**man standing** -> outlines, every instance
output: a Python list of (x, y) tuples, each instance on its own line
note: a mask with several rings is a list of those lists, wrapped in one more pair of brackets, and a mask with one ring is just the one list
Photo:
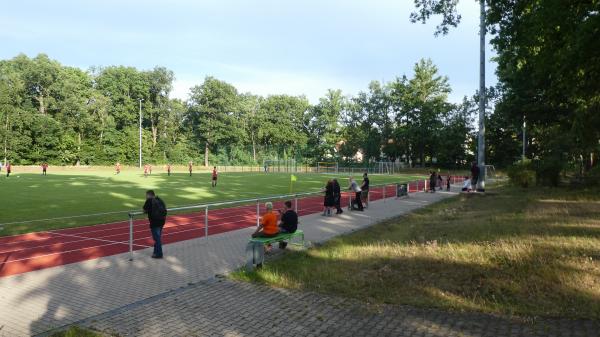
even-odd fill
[(120, 162), (117, 162), (115, 166), (115, 170), (117, 175), (119, 175), (121, 171), (121, 166)]
[(336, 214), (342, 214), (343, 212), (342, 208), (341, 207), (341, 198), (342, 198), (340, 185), (337, 179), (333, 179), (334, 198), (334, 202), (336, 210)]
[(218, 173), (216, 167), (216, 166), (213, 167), (212, 176), (212, 181), (211, 183), (213, 188), (217, 186)]
[(157, 196), (153, 190), (148, 190), (146, 193), (146, 201), (143, 207), (143, 210), (148, 216), (151, 233), (154, 241), (154, 249), (152, 257), (158, 259), (163, 258), (162, 244), (161, 239), (162, 233), (166, 220), (167, 211), (166, 204)]
[(189, 161), (188, 165), (189, 175), (191, 178), (192, 174), (193, 166), (193, 162), (191, 161)]
[(429, 190), (431, 193), (435, 193), (437, 180), (436, 172), (432, 170), (431, 172), (430, 170), (429, 185)]
[(366, 171), (363, 175), (363, 181), (361, 187), (361, 199), (362, 203), (368, 208), (368, 204), (369, 198), (368, 199), (370, 181), (368, 177), (368, 175)]
[(361, 198), (361, 189), (358, 185), (356, 181), (351, 177), (349, 178), (350, 184), (350, 185), (348, 189), (354, 192), (355, 193), (355, 197), (351, 204), (351, 209), (360, 211), (364, 211), (364, 209)]
[(171, 164), (169, 164), (171, 163), (167, 164), (167, 171), (169, 177), (171, 174)]
[(48, 165), (45, 161), (42, 165), (43, 175), (44, 176), (48, 175), (47, 174), (47, 171)]
[(473, 162), (471, 168), (471, 178), (472, 190), (476, 190), (477, 184), (479, 179), (480, 171), (478, 166), (476, 162)]
[(10, 162), (7, 162), (6, 167), (7, 174), (6, 177), (9, 177), (11, 173), (12, 169), (12, 166)]
[(147, 177), (148, 175), (149, 166), (150, 165), (146, 164), (144, 166), (144, 177)]
[[(279, 226), (279, 233), (295, 233), (297, 229), (298, 223), (298, 216), (292, 207), (292, 201), (285, 201), (284, 206), (285, 204), (285, 210), (278, 210), (281, 215), (281, 220)], [(279, 249), (285, 249), (287, 246), (287, 242), (283, 241), (279, 243)]]

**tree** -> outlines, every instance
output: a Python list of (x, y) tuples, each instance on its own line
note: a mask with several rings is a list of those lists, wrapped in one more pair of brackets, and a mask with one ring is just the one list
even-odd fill
[(309, 148), (312, 149), (312, 156), (316, 158), (333, 158), (337, 155), (336, 151), (336, 147), (341, 135), (342, 129), (340, 122), (341, 115), (347, 104), (346, 98), (342, 94), (342, 90), (335, 90), (329, 89), (324, 98), (320, 98), (319, 103), (311, 108), (307, 116), (308, 140)]
[(218, 80), (212, 77), (207, 77), (202, 85), (193, 87), (191, 91), (190, 99), (188, 103), (188, 119), (191, 124), (193, 132), (204, 148), (204, 166), (209, 167), (209, 156), (210, 148), (223, 141), (224, 143), (235, 141), (239, 136), (238, 122), (233, 117), (234, 112), (238, 107), (237, 90), (231, 85), (223, 81)]

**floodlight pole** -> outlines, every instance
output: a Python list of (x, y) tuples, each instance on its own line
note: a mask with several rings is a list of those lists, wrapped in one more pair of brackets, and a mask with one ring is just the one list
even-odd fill
[(142, 102), (145, 100), (143, 99), (139, 99), (139, 168), (143, 167), (142, 166)]
[(486, 169), (485, 168), (485, 111), (486, 97), (485, 74), (485, 54), (486, 32), (485, 4), (485, 0), (480, 0), (480, 77), (479, 100), (479, 120), (478, 143), (478, 154), (477, 159), (480, 172), (479, 178), (477, 184), (477, 191), (484, 192), (485, 188)]

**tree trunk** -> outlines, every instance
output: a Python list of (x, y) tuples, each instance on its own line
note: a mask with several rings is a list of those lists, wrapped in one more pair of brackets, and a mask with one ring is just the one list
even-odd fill
[(252, 145), (253, 157), (253, 161), (256, 162), (256, 145), (254, 137), (254, 133), (251, 133), (252, 139)]
[(204, 161), (204, 166), (207, 167), (209, 166), (209, 162), (208, 158), (209, 154), (209, 146), (208, 142), (209, 141), (205, 142)]
[(38, 109), (41, 114), (45, 114), (46, 112), (44, 104), (44, 97), (45, 96), (41, 95), (37, 97), (36, 98), (37, 102), (38, 100), (39, 105), (39, 109)]
[(157, 140), (158, 129), (154, 122), (155, 121), (151, 121), (151, 125), (152, 137), (152, 146), (153, 148), (156, 146)]
[(9, 121), (9, 115), (7, 111), (6, 113), (6, 123), (5, 128), (4, 147), (4, 165), (6, 165), (7, 161), (7, 141), (8, 137)]

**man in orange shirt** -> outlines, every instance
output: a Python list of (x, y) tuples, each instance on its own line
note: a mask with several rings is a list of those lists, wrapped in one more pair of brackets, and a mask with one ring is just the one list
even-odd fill
[[(260, 237), (275, 237), (279, 232), (277, 215), (273, 211), (273, 206), (271, 202), (265, 204), (266, 208), (266, 212), (261, 219), (260, 224), (257, 229), (252, 235), (253, 238)], [(258, 242), (249, 242), (245, 253), (250, 257), (247, 263), (247, 268), (252, 268), (255, 263), (257, 268), (262, 268), (264, 257), (265, 249), (262, 243)]]
[(279, 232), (278, 222), (277, 215), (273, 211), (273, 205), (270, 201), (265, 204), (266, 209), (266, 213), (262, 217), (259, 225), (257, 229), (252, 235), (252, 237), (272, 237), (276, 236)]

